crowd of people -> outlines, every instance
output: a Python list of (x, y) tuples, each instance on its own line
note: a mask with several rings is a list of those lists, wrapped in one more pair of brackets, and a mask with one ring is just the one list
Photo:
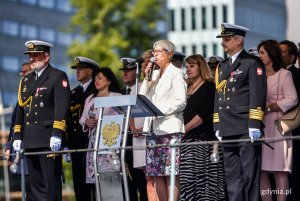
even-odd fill
[[(300, 57), (297, 47), (293, 42), (286, 40), (279, 42), (271, 39), (260, 42), (256, 48), (250, 48), (248, 52), (244, 49), (244, 42), (249, 28), (223, 22), (221, 33), (216, 37), (222, 40), (221, 44), (228, 56), (226, 59), (215, 55), (205, 59), (201, 54), (185, 55), (175, 50), (174, 44), (167, 40), (159, 40), (154, 43), (152, 49), (146, 50), (139, 61), (128, 57), (122, 58), (122, 86), (110, 67), (103, 67), (90, 58), (81, 56), (75, 57), (75, 64), (70, 67), (76, 71), (76, 78), (80, 85), (71, 90), (67, 75), (62, 71), (50, 66), (50, 51), (52, 44), (42, 41), (32, 40), (25, 43), (29, 57), (28, 69), (22, 70), (22, 77), (19, 84), (18, 99), (13, 118), (10, 136), (6, 149), (7, 158), (13, 150), (18, 152), (21, 148), (34, 155), (26, 156), (27, 178), (26, 201), (62, 201), (62, 158), (67, 162), (71, 162), (75, 197), (77, 201), (96, 201), (95, 186), (95, 178), (97, 174), (94, 169), (93, 160), (93, 152), (74, 152), (61, 155), (55, 151), (94, 148), (99, 110), (94, 107), (95, 98), (137, 93), (146, 96), (165, 116), (138, 118), (131, 118), (128, 126), (131, 133), (128, 137), (128, 146), (146, 146), (144, 150), (136, 149), (126, 152), (126, 164), (130, 201), (168, 201), (171, 190), (170, 176), (175, 173), (174, 200), (187, 201), (227, 200), (232, 201), (270, 201), (277, 197), (277, 201), (300, 200), (299, 189), (299, 142), (283, 138), (273, 122), (299, 103), (300, 83), (300, 70), (294, 65)], [(171, 171), (171, 151), (169, 144), (172, 139), (184, 145), (176, 147), (175, 172)], [(104, 108), (103, 115), (113, 115), (118, 114), (114, 108)], [(97, 156), (98, 163), (109, 160), (108, 154), (101, 154)], [(284, 136), (300, 136), (299, 128)], [(34, 154), (41, 151), (52, 151), (54, 154)], [(283, 139), (278, 141), (271, 141), (274, 137)], [(186, 73), (181, 70), (184, 65)], [(265, 138), (262, 144), (260, 138)]]

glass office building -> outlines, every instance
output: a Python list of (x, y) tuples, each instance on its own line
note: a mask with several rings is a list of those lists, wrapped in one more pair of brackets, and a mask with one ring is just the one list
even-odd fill
[(188, 55), (199, 53), (206, 57), (213, 55), (226, 56), (221, 45), (221, 40), (216, 38), (216, 35), (220, 34), (222, 21), (241, 25), (249, 28), (250, 30), (246, 37), (245, 44), (246, 49), (250, 47), (256, 47), (261, 40), (269, 39), (282, 40), (286, 38), (287, 18), (285, 0), (254, 0), (250, 1), (240, 0), (192, 0), (188, 1), (172, 0), (167, 0), (167, 8), (169, 13), (168, 26), (168, 39), (173, 42), (178, 50), (183, 52)]
[(76, 36), (65, 31), (74, 10), (70, 5), (68, 0), (0, 0), (0, 86), (2, 93), (3, 101), (5, 106), (14, 105), (17, 100), (17, 90), (20, 78), (19, 73), (21, 65), (24, 61), (28, 61), (28, 56), (23, 54), (26, 49), (24, 45), (26, 41), (34, 39), (46, 41), (52, 43), (54, 46), (51, 52), (51, 64), (56, 67), (67, 72), (68, 70), (67, 65), (68, 59), (66, 55), (66, 50)]

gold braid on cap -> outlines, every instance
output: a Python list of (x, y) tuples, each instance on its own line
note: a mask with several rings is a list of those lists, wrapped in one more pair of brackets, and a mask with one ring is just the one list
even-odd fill
[(255, 109), (250, 109), (249, 112), (249, 119), (260, 120), (258, 121), (263, 121), (264, 113), (261, 109), (262, 108), (258, 107)]
[(23, 78), (22, 77), (19, 84), (18, 95), (18, 103), (21, 107), (25, 107), (26, 106), (30, 103), (31, 106), (31, 104), (32, 96), (30, 96), (27, 100), (23, 102), (22, 100), (21, 93), (21, 87)]
[(54, 128), (61, 130), (65, 132), (66, 130), (66, 121), (64, 120), (60, 121), (54, 121), (53, 125), (53, 129)]
[(227, 81), (225, 80), (223, 80), (223, 81), (219, 83), (219, 71), (218, 69), (220, 64), (218, 64), (215, 72), (215, 77), (216, 89), (219, 94), (224, 88), (224, 96), (226, 91), (225, 88), (226, 90), (226, 85)]

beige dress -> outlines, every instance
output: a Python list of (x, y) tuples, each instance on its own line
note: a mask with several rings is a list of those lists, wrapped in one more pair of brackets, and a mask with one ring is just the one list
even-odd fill
[[(281, 69), (271, 76), (268, 77), (267, 82), (267, 92), (266, 105), (276, 102), (283, 112), (287, 111), (296, 105), (298, 101), (297, 96), (296, 90), (293, 82), (291, 73), (285, 69)], [(278, 140), (275, 142), (271, 139), (266, 139), (266, 141), (275, 149), (273, 150), (264, 144), (263, 143), (262, 150), (262, 170), (269, 171), (280, 171), (291, 172), (292, 164), (292, 140)], [(265, 138), (282, 138), (282, 136), (277, 129), (273, 121), (284, 114), (281, 112), (266, 112), (264, 118), (265, 130), (264, 128)], [(290, 136), (292, 134), (287, 132), (286, 136)]]

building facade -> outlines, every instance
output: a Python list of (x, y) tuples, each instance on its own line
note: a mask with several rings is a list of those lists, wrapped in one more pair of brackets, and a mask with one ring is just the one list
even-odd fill
[(167, 0), (167, 8), (169, 12), (168, 27), (168, 39), (174, 42), (177, 50), (189, 55), (196, 53), (202, 54), (205, 58), (212, 55), (226, 56), (221, 45), (221, 39), (217, 39), (216, 35), (220, 34), (221, 28), (221, 23), (225, 22), (238, 24), (249, 28), (251, 30), (247, 34), (245, 48), (256, 47), (261, 40), (270, 39), (282, 40), (286, 38), (287, 18), (285, 0), (253, 0), (249, 1), (241, 0), (192, 0), (188, 1), (172, 0)]
[(69, 22), (70, 16), (74, 13), (74, 9), (70, 5), (68, 0), (0, 0), (0, 71), (0, 86), (2, 93), (3, 101), (5, 106), (14, 105), (17, 100), (17, 91), (20, 78), (19, 73), (21, 65), (24, 61), (28, 61), (28, 55), (23, 54), (26, 49), (24, 45), (26, 41), (35, 39), (49, 42), (54, 45), (51, 52), (51, 59), (50, 63), (54, 66), (68, 72), (67, 64), (68, 60), (66, 53), (68, 47), (76, 35), (67, 33), (65, 30)]

